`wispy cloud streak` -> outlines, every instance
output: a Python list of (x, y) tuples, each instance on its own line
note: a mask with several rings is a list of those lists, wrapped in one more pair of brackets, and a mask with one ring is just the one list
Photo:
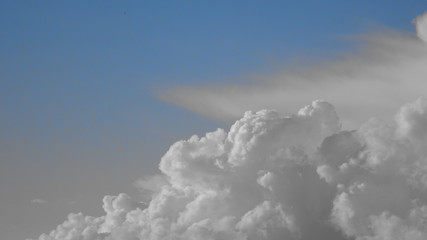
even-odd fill
[(425, 95), (427, 70), (427, 19), (427, 13), (415, 19), (417, 35), (386, 29), (381, 32), (373, 32), (355, 37), (361, 44), (357, 50), (344, 54), (336, 60), (326, 60), (315, 65), (293, 69), (287, 67), (280, 73), (272, 75), (256, 76), (253, 82), (246, 84), (228, 84), (216, 86), (179, 86), (175, 88), (162, 91), (159, 96), (162, 99), (207, 116), (223, 120), (235, 120), (247, 110), (276, 109), (281, 112), (288, 112), (297, 110), (301, 106), (314, 99), (324, 99), (334, 103), (346, 128), (355, 128), (372, 116), (383, 117), (390, 117), (393, 113), (395, 107), (411, 100), (415, 96)]
[(30, 201), (32, 202), (30, 203), (35, 204), (42, 204), (47, 203), (47, 201), (43, 199), (37, 198)]

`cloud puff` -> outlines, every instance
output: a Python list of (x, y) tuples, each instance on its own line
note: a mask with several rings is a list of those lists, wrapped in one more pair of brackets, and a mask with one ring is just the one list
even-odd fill
[(300, 110), (296, 114), (282, 117), (275, 111), (246, 112), (227, 132), (221, 129), (207, 134), (203, 137), (194, 136), (187, 140), (174, 143), (161, 160), (160, 167), (163, 175), (140, 181), (140, 187), (149, 189), (151, 198), (147, 203), (135, 201), (125, 194), (104, 197), (103, 205), (106, 215), (97, 218), (71, 213), (67, 220), (50, 233), (41, 235), (38, 240), (132, 240), (139, 239), (156, 240), (221, 239), (260, 240), (299, 239), (306, 240), (321, 239), (342, 240), (346, 239), (369, 240), (409, 240), (426, 239), (427, 233), (427, 130), (427, 100), (422, 98), (402, 107), (391, 121), (371, 120), (357, 130), (351, 131), (341, 130), (341, 123), (332, 105), (324, 101), (316, 101)]
[(420, 99), (415, 102), (403, 106), (397, 114), (393, 122), (383, 123), (374, 120), (361, 127), (358, 131), (336, 134), (325, 139), (319, 150), (319, 157), (323, 163), (317, 169), (318, 174), (331, 184), (336, 186), (338, 191), (334, 201), (331, 217), (333, 222), (348, 236), (354, 236), (358, 239), (409, 239), (425, 239), (427, 235), (425, 224), (427, 214), (427, 153), (426, 149), (427, 139), (427, 100)]
[[(123, 193), (117, 196), (105, 196), (103, 205), (106, 215), (98, 218), (86, 217), (81, 214), (71, 214), (66, 221), (50, 233), (40, 236), (40, 240), (110, 239), (281, 239), (285, 236), (291, 239), (310, 236), (304, 233), (310, 228), (319, 224), (331, 234), (340, 235), (328, 222), (328, 210), (324, 208), (322, 199), (331, 203), (333, 189), (320, 180), (315, 170), (312, 156), (323, 139), (340, 130), (340, 123), (332, 105), (322, 101), (315, 101), (294, 115), (282, 117), (276, 112), (267, 110), (256, 112), (249, 112), (232, 126), (229, 132), (219, 129), (202, 137), (193, 136), (188, 140), (175, 143), (163, 157), (159, 166), (164, 176), (142, 181), (142, 188), (150, 183), (163, 182), (156, 187), (149, 189), (153, 193), (152, 198), (148, 204), (136, 202)], [(329, 209), (333, 206), (328, 203)]]
[(85, 216), (81, 213), (69, 215), (67, 220), (50, 233), (41, 235), (38, 240), (229, 240), (310, 240), (319, 239), (342, 240), (348, 239), (365, 240), (410, 240), (427, 239), (427, 122), (427, 101), (424, 97), (405, 105), (389, 120), (370, 120), (355, 130), (342, 130), (342, 122), (350, 123), (359, 116), (383, 109), (387, 111), (408, 97), (426, 91), (425, 78), (427, 74), (426, 13), (415, 20), (418, 37), (391, 31), (386, 34), (372, 34), (365, 38), (368, 43), (367, 51), (338, 62), (325, 63), (320, 68), (299, 72), (290, 72), (261, 86), (247, 86), (235, 89), (219, 88), (219, 92), (205, 88), (193, 91), (187, 87), (169, 94), (188, 107), (198, 110), (209, 109), (209, 114), (218, 112), (222, 116), (236, 116), (242, 109), (251, 107), (260, 108), (274, 104), (280, 109), (285, 109), (306, 99), (324, 93), (328, 98), (337, 100), (339, 111), (344, 110), (344, 121), (338, 117), (334, 106), (323, 100), (315, 101), (291, 115), (283, 116), (272, 110), (248, 111), (226, 131), (219, 129), (202, 137), (195, 136), (173, 144), (162, 158), (159, 167), (163, 174), (138, 180), (135, 184), (144, 194), (146, 202), (137, 201), (125, 194), (103, 197), (104, 216), (98, 217)]
[(292, 112), (314, 99), (324, 99), (334, 103), (341, 116), (342, 121), (345, 128), (356, 128), (371, 117), (387, 118), (393, 115), (395, 107), (413, 100), (414, 96), (425, 95), (427, 70), (427, 13), (414, 19), (417, 35), (388, 29), (359, 35), (354, 38), (360, 45), (355, 51), (341, 55), (336, 59), (323, 61), (304, 67), (286, 67), (276, 74), (251, 76), (252, 81), (245, 83), (226, 84), (214, 86), (179, 86), (173, 89), (167, 89), (159, 93), (159, 97), (166, 101), (183, 107), (203, 115), (222, 120), (236, 120), (247, 110), (276, 109), (282, 112)]

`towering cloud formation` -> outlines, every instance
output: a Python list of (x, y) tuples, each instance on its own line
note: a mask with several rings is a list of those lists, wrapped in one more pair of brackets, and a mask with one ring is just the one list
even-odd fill
[(202, 240), (280, 240), (312, 240), (316, 239), (341, 240), (347, 239), (370, 240), (418, 240), (427, 239), (427, 146), (427, 100), (421, 99), (402, 107), (391, 122), (371, 120), (359, 129), (352, 131), (341, 130), (341, 123), (332, 105), (323, 101), (315, 101), (293, 115), (282, 117), (275, 111), (248, 112), (232, 126), (229, 132), (219, 129), (202, 137), (193, 136), (188, 140), (175, 143), (163, 157), (159, 166), (163, 174), (147, 181), (152, 185), (159, 182), (159, 188), (148, 189), (154, 194), (148, 203), (137, 202), (124, 194), (104, 197), (105, 216), (96, 218), (71, 213), (67, 220), (50, 233), (41, 235), (38, 240)]
[[(105, 215), (100, 217), (91, 217), (80, 214), (70, 214), (67, 220), (50, 233), (41, 235), (38, 240), (263, 240), (316, 240), (320, 239), (337, 240), (351, 239), (364, 240), (427, 240), (427, 100), (421, 98), (414, 102), (403, 106), (391, 121), (370, 120), (361, 127), (354, 131), (341, 130), (341, 122), (332, 105), (324, 101), (315, 101), (293, 115), (282, 117), (275, 111), (267, 110), (248, 112), (232, 126), (229, 132), (219, 129), (202, 137), (193, 136), (188, 140), (175, 143), (160, 161), (160, 169), (163, 174), (139, 182), (140, 187), (153, 194), (147, 203), (135, 201), (125, 194), (104, 197), (103, 204)], [(394, 99), (396, 89), (409, 96), (426, 90), (427, 59), (427, 13), (415, 19), (418, 38), (398, 33), (380, 34), (368, 38), (372, 43), (369, 54), (350, 58), (345, 61), (325, 65), (320, 69), (292, 75), (285, 82), (287, 86), (296, 87), (296, 94), (316, 96), (316, 89), (323, 90), (347, 108), (347, 118), (361, 113), (352, 108), (370, 103), (374, 100)], [(226, 91), (226, 96), (220, 96), (207, 89), (185, 94), (183, 102), (202, 93), (212, 108), (235, 114), (241, 103), (253, 104), (247, 93), (241, 94), (237, 91)], [(283, 85), (273, 81), (264, 88), (251, 88), (260, 99), (272, 100), (283, 99)], [(237, 108), (221, 109), (222, 101), (235, 100)], [(347, 84), (353, 92), (361, 93), (363, 98), (353, 99), (349, 95), (342, 96), (348, 89)], [(382, 88), (386, 94), (379, 98), (369, 98), (369, 92), (378, 97), (378, 88)], [(299, 100), (303, 99), (290, 94), (284, 96)], [(313, 81), (313, 75), (319, 80)], [(386, 104), (379, 109), (390, 106)]]

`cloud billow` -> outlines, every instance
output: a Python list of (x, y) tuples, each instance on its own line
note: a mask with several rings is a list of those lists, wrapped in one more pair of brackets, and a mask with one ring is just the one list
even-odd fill
[[(425, 91), (425, 78), (427, 74), (427, 46), (426, 41), (427, 14), (416, 18), (417, 37), (396, 32), (368, 36), (367, 40), (372, 42), (367, 55), (353, 56), (342, 62), (325, 63), (321, 68), (286, 76), (285, 82), (270, 82), (262, 87), (245, 87), (240, 90), (230, 89), (220, 94), (216, 91), (202, 88), (197, 91), (182, 89), (169, 95), (188, 107), (198, 111), (202, 105), (211, 112), (235, 116), (248, 106), (256, 108), (273, 103), (277, 106), (300, 102), (323, 91), (338, 103), (340, 112), (344, 110), (344, 120), (339, 118), (333, 105), (323, 100), (317, 100), (299, 110), (296, 114), (284, 116), (273, 110), (249, 111), (232, 125), (229, 131), (219, 129), (202, 137), (195, 136), (173, 144), (161, 160), (159, 167), (163, 174), (137, 181), (138, 188), (150, 195), (146, 202), (139, 202), (124, 194), (103, 197), (105, 215), (100, 217), (85, 216), (81, 213), (70, 214), (67, 220), (51, 232), (40, 236), (39, 240), (257, 240), (316, 240), (320, 239), (339, 240), (351, 239), (362, 240), (427, 240), (427, 130), (427, 99), (421, 98), (400, 108), (391, 120), (385, 121), (372, 119), (351, 131), (342, 129), (343, 122), (351, 123), (353, 118), (380, 109), (396, 108), (396, 103)], [(395, 101), (390, 101), (390, 95), (403, 97)], [(205, 101), (193, 101), (203, 94)], [(350, 90), (360, 95), (344, 94)], [(33, 203), (42, 203), (41, 199), (34, 199)], [(375, 106), (367, 110), (363, 106)], [(251, 96), (248, 91), (257, 93)]]
[(315, 101), (293, 115), (282, 117), (275, 111), (267, 110), (245, 113), (244, 117), (234, 123), (228, 132), (221, 129), (207, 134), (203, 137), (194, 136), (187, 140), (178, 142), (171, 146), (160, 162), (160, 169), (164, 175), (153, 177), (162, 184), (154, 192), (150, 201), (145, 203), (135, 201), (125, 194), (105, 197), (103, 206), (106, 214), (97, 218), (71, 213), (67, 220), (50, 233), (41, 235), (38, 240), (133, 240), (137, 239), (158, 240), (235, 239), (240, 240), (311, 239), (406, 240), (427, 239), (427, 233), (427, 149), (427, 100), (421, 99), (403, 106), (392, 121), (386, 122), (371, 120), (357, 130), (351, 131), (341, 130), (341, 124), (333, 106), (325, 101)]

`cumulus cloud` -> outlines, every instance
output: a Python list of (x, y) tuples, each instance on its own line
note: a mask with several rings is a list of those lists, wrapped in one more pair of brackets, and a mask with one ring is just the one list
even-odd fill
[[(333, 105), (323, 100), (317, 100), (290, 115), (284, 116), (273, 110), (248, 111), (227, 130), (219, 129), (202, 137), (196, 136), (173, 144), (162, 158), (159, 165), (162, 174), (138, 180), (135, 184), (145, 194), (144, 202), (137, 201), (125, 194), (103, 197), (104, 216), (98, 217), (85, 216), (81, 213), (70, 214), (67, 220), (49, 233), (40, 235), (39, 240), (216, 240), (312, 240), (316, 239), (341, 240), (419, 240), (427, 238), (427, 99), (421, 98), (404, 105), (389, 120), (371, 119), (353, 131), (342, 129), (342, 122)], [(392, 81), (395, 86), (386, 89), (386, 94), (395, 94), (394, 87), (400, 86), (405, 94), (407, 89), (399, 79), (405, 75), (398, 70), (407, 70), (406, 78), (410, 84), (419, 83), (418, 88), (423, 90), (427, 55), (425, 42), (421, 41), (425, 28), (425, 14), (416, 19), (418, 38), (394, 32), (387, 35), (380, 34), (372, 39), (376, 47), (371, 58), (352, 58), (346, 62), (327, 66), (316, 72), (322, 82), (328, 76), (340, 77), (368, 100), (353, 103), (357, 106), (371, 101), (361, 87), (373, 84), (372, 94), (378, 94), (376, 86), (384, 87)], [(343, 93), (344, 87), (336, 78), (325, 85)], [(311, 79), (304, 79), (300, 83), (292, 82), (305, 89), (311, 89)], [(347, 63), (360, 64), (360, 73)], [(347, 94), (349, 104), (356, 99)], [(263, 95), (272, 89), (268, 86)]]
[[(374, 120), (369, 122), (356, 131), (344, 135), (340, 133), (326, 138), (319, 150), (320, 157), (322, 163), (317, 169), (319, 174), (330, 184), (337, 186), (337, 194), (335, 198), (331, 215), (332, 222), (348, 236), (354, 236), (358, 239), (426, 239), (427, 233), (425, 226), (427, 202), (427, 180), (427, 153), (425, 149), (427, 142), (427, 113), (427, 101), (421, 98), (415, 102), (403, 106), (396, 115), (394, 121), (387, 123), (382, 123)], [(341, 156), (338, 158), (330, 157), (331, 154)]]
[(246, 110), (276, 109), (283, 113), (296, 111), (299, 107), (315, 99), (323, 99), (334, 103), (341, 116), (344, 127), (349, 128), (356, 128), (372, 116), (383, 117), (388, 117), (392, 115), (395, 107), (413, 100), (414, 96), (424, 95), (427, 84), (425, 77), (427, 73), (427, 50), (427, 14), (422, 14), (415, 19), (416, 34), (387, 29), (358, 35), (353, 39), (361, 45), (352, 52), (340, 55), (337, 59), (320, 61), (316, 64), (303, 67), (289, 66), (274, 74), (248, 77), (253, 80), (246, 84), (242, 83), (217, 85), (213, 86), (178, 86), (173, 89), (168, 89), (160, 92), (159, 97), (168, 102), (178, 105), (206, 116), (228, 121), (238, 119)]
[(173, 144), (161, 160), (159, 165), (162, 175), (138, 181), (138, 186), (150, 192), (151, 199), (145, 203), (136, 201), (125, 194), (104, 197), (103, 205), (106, 215), (99, 217), (85, 216), (81, 213), (69, 215), (67, 220), (50, 233), (41, 235), (38, 240), (137, 240), (189, 240), (209, 239), (274, 240), (278, 239), (301, 240), (327, 239), (336, 240), (354, 239), (361, 240), (414, 240), (427, 238), (427, 130), (427, 99), (421, 99), (403, 106), (390, 121), (371, 120), (357, 130), (349, 131), (341, 129), (341, 123), (333, 106), (325, 101), (315, 101), (300, 110), (295, 114), (282, 117), (275, 111), (267, 110), (248, 112), (227, 131), (221, 129), (208, 133), (203, 137), (194, 136), (189, 139)]

